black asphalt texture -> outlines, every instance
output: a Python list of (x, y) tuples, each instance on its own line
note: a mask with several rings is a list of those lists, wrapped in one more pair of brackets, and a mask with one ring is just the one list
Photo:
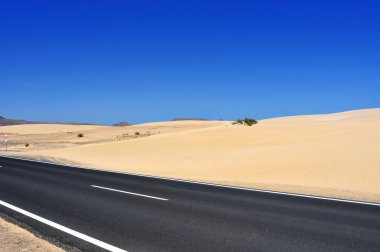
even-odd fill
[[(114, 246), (131, 252), (136, 251), (307, 251), (380, 251), (380, 206), (359, 204), (244, 190), (132, 175), (107, 172), (0, 157), (0, 200), (87, 235)], [(84, 251), (104, 251), (96, 246), (8, 209), (0, 205), (0, 212), (29, 227), (35, 232), (50, 240)], [(109, 188), (169, 199), (165, 201), (91, 187), (95, 185)]]

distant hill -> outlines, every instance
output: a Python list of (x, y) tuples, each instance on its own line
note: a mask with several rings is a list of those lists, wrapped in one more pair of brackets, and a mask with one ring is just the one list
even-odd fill
[(0, 116), (0, 126), (18, 125), (27, 124), (61, 124), (78, 125), (94, 125), (96, 124), (84, 123), (65, 123), (49, 122), (31, 121), (26, 120), (8, 119), (4, 117)]
[(181, 121), (192, 120), (207, 121), (210, 119), (202, 118), (175, 118), (171, 120), (174, 121)]
[(41, 122), (36, 122), (24, 120), (20, 120), (8, 119), (0, 116), (0, 126), (16, 125), (27, 124), (36, 124)]
[(121, 122), (111, 125), (113, 126), (122, 127), (126, 126), (130, 126), (131, 124), (127, 122)]

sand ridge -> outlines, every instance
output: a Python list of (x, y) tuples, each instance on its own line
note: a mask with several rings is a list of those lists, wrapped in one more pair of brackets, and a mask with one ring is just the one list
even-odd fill
[(2, 133), (15, 134), (44, 134), (64, 132), (80, 131), (84, 131), (92, 129), (98, 129), (103, 128), (106, 126), (88, 125), (76, 125), (56, 124), (25, 124), (21, 125), (1, 126), (0, 129)]
[[(225, 184), (231, 185), (284, 191), (380, 202), (380, 131), (380, 109), (368, 109), (334, 114), (295, 116), (261, 120), (258, 124), (251, 127), (233, 125), (229, 122), (218, 121), (208, 122), (165, 122), (149, 124), (150, 129), (157, 127), (163, 127), (169, 130), (148, 136), (109, 142), (85, 144), (81, 146), (51, 150), (32, 151), (27, 154), (67, 160), (97, 168), (168, 177)], [(133, 131), (140, 127), (146, 127), (146, 125), (135, 125)]]
[[(72, 125), (50, 124), (33, 124), (10, 126), (0, 126), (0, 135), (7, 134), (9, 139), (8, 148), (11, 152), (27, 152), (39, 150), (47, 150), (64, 148), (97, 143), (112, 142), (123, 140), (139, 138), (155, 135), (209, 127), (220, 124), (220, 121), (208, 121), (204, 122), (196, 121), (178, 121), (169, 123), (165, 122), (149, 123), (124, 127), (99, 126), (93, 125)], [(4, 150), (4, 146), (0, 146), (0, 151)], [(77, 137), (81, 135), (84, 137)]]

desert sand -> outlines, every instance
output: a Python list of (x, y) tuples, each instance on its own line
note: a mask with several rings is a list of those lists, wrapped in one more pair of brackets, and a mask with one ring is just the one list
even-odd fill
[(27, 251), (34, 252), (62, 252), (65, 251), (35, 236), (31, 233), (23, 229), (0, 218), (0, 251), (5, 252), (11, 252), (20, 251), (29, 252)]
[(333, 114), (296, 116), (261, 120), (258, 124), (251, 127), (232, 124), (226, 121), (186, 121), (153, 123), (123, 127), (99, 127), (80, 129), (85, 135), (82, 140), (76, 137), (76, 130), (70, 129), (72, 133), (60, 136), (65, 142), (65, 146), (55, 144), (61, 140), (56, 136), (54, 144), (44, 143), (44, 147), (25, 147), (21, 145), (23, 138), (32, 139), (31, 132), (37, 132), (42, 139), (48, 139), (51, 135), (64, 133), (51, 130), (52, 134), (46, 133), (36, 125), (25, 125), (24, 129), (11, 129), (18, 126), (0, 127), (0, 133), (5, 131), (12, 132), (21, 144), (8, 154), (34, 157), (110, 170), (167, 177), (237, 186), (360, 200), (380, 202), (380, 109), (367, 109)]
[[(173, 123), (149, 123), (125, 127), (113, 127), (89, 125), (72, 125), (50, 124), (31, 124), (11, 126), (0, 126), (0, 135), (8, 135), (9, 141), (8, 150), (15, 153), (20, 152), (27, 152), (39, 150), (47, 150), (78, 146), (91, 143), (98, 143), (111, 142), (123, 140), (140, 138), (154, 135), (187, 130), (209, 127), (215, 126), (219, 122), (205, 121), (207, 122), (197, 121), (180, 121)], [(84, 137), (78, 137), (78, 134), (83, 134)], [(4, 152), (4, 145), (0, 150)]]

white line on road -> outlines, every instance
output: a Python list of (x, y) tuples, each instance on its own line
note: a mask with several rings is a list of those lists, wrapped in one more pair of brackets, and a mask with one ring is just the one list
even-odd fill
[(127, 252), (127, 251), (108, 244), (91, 237), (61, 225), (34, 214), (22, 209), (5, 202), (0, 200), (0, 205), (1, 205), (19, 213), (50, 226), (64, 232), (76, 237), (93, 244), (97, 246), (112, 252)]
[(149, 198), (155, 199), (159, 200), (168, 201), (168, 199), (157, 197), (141, 194), (125, 191), (109, 188), (100, 186), (92, 185), (90, 186), (93, 187), (107, 190), (112, 191), (128, 194), (144, 197)]

